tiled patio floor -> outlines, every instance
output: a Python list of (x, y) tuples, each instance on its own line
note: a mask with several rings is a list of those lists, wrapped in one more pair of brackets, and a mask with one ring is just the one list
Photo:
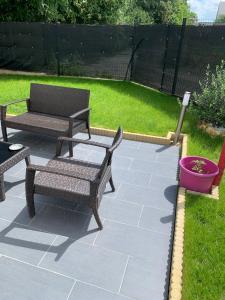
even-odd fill
[[(62, 199), (55, 199), (39, 196), (35, 197), (36, 207), (36, 215), (31, 221), (28, 217), (25, 202), (24, 178), (25, 174), (25, 162), (21, 162), (5, 174), (7, 192), (6, 200), (0, 204), (0, 282), (1, 300), (46, 300), (132, 300), (158, 300), (167, 299), (168, 277), (170, 266), (171, 243), (173, 230), (174, 208), (177, 190), (176, 181), (179, 148), (163, 146), (124, 140), (114, 155), (113, 164), (113, 175), (116, 186), (116, 192), (111, 194), (109, 186), (100, 205), (100, 215), (104, 223), (104, 229), (99, 232), (90, 211), (80, 203), (76, 204), (68, 202)], [(10, 136), (10, 142), (18, 142), (30, 146), (33, 154), (31, 158), (33, 163), (44, 164), (55, 152), (55, 140), (26, 133), (11, 131)], [(104, 150), (78, 145), (74, 148), (74, 156), (100, 162), (104, 154)], [(110, 143), (112, 138), (93, 136), (94, 140)], [(81, 138), (86, 138), (85, 134), (80, 134)]]

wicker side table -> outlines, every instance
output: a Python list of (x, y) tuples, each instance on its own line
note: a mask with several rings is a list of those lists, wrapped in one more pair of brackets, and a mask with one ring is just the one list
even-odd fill
[(9, 149), (10, 143), (0, 141), (0, 201), (4, 201), (5, 199), (5, 194), (4, 177), (4, 173), (12, 167), (14, 166), (22, 160), (25, 159), (26, 165), (30, 165), (30, 150), (27, 146), (22, 149), (17, 151), (10, 151)]

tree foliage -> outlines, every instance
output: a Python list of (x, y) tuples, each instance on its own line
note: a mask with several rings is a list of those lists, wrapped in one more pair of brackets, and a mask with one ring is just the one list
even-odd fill
[(225, 22), (225, 15), (222, 15), (218, 17), (215, 21), (215, 23), (217, 23), (224, 24)]
[(124, 0), (124, 4), (119, 11), (120, 12), (118, 20), (119, 23), (126, 23), (130, 24), (134, 23), (143, 24), (157, 23), (159, 24), (164, 23), (181, 24), (183, 19), (183, 18), (187, 18), (188, 24), (195, 22), (196, 18), (196, 14), (191, 11), (189, 6), (186, 0)]
[(133, 24), (170, 23), (181, 24), (183, 17), (187, 17), (190, 21), (196, 16), (190, 10), (186, 0), (0, 0), (0, 21), (17, 21), (40, 22), (58, 22), (67, 23), (90, 24), (96, 23), (121, 24)]
[(40, 22), (50, 22), (81, 23), (116, 23), (116, 16), (115, 12), (119, 9), (122, 0), (53, 0), (0, 0), (0, 21), (17, 21)]
[(183, 19), (183, 18), (187, 18), (187, 22), (189, 23), (193, 23), (196, 19), (196, 14), (192, 12), (191, 11), (189, 6), (186, 1), (182, 0), (171, 0), (167, 1), (160, 1), (160, 5), (159, 14), (160, 12), (159, 19), (160, 23), (164, 23), (181, 24)]

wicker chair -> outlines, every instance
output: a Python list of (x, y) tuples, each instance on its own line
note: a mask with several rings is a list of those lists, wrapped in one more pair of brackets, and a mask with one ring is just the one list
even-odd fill
[[(103, 228), (98, 212), (98, 210), (107, 182), (109, 182), (113, 191), (115, 191), (112, 177), (111, 168), (112, 157), (114, 150), (118, 147), (122, 140), (123, 129), (119, 128), (114, 138), (112, 145), (108, 145), (91, 141), (87, 141), (65, 137), (59, 137), (57, 144), (56, 155), (46, 166), (28, 165), (26, 172), (26, 196), (28, 211), (31, 218), (35, 215), (34, 197), (34, 193), (55, 197), (61, 197), (70, 200), (75, 201), (79, 200), (85, 202), (92, 210), (95, 218), (98, 225), (99, 229)], [(63, 157), (61, 155), (62, 146), (64, 141), (76, 143), (80, 143), (92, 146), (100, 147), (106, 149), (106, 153), (102, 164), (98, 164), (77, 160), (73, 158)]]
[[(89, 116), (90, 111), (89, 102), (90, 91), (88, 90), (71, 88), (41, 84), (33, 84), (32, 82), (30, 90), (30, 98), (25, 100), (19, 100), (8, 103), (9, 104), (0, 105), (1, 111), (1, 125), (4, 142), (8, 140), (7, 133), (7, 128), (12, 128), (22, 130), (30, 131), (34, 133), (38, 133), (55, 137), (63, 136), (72, 137), (76, 133), (87, 129), (90, 139), (91, 137), (90, 133)], [(16, 116), (7, 116), (7, 107), (26, 100), (27, 106), (27, 112)], [(72, 157), (72, 147), (70, 143), (70, 154)]]

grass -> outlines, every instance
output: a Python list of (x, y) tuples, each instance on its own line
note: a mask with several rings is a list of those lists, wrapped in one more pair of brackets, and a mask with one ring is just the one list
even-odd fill
[[(82, 88), (91, 90), (91, 108), (92, 106), (91, 123), (92, 126), (116, 129), (121, 123), (125, 130), (133, 132), (144, 132), (150, 134), (155, 134), (166, 135), (168, 128), (174, 128), (174, 119), (178, 113), (178, 107), (174, 104), (174, 98), (153, 90), (147, 89), (137, 85), (127, 82), (108, 80), (101, 80), (61, 77), (31, 76), (22, 76), (2, 75), (0, 78), (0, 104), (12, 100), (25, 98), (29, 97), (30, 82), (34, 82)], [(10, 107), (9, 113), (16, 113), (24, 111), (26, 105), (19, 105)], [(160, 121), (156, 122), (157, 118), (159, 121), (162, 117), (164, 119), (163, 124)]]
[[(121, 124), (126, 131), (165, 136), (168, 131), (175, 130), (179, 111), (179, 106), (175, 98), (151, 89), (127, 82), (104, 80), (43, 76), (0, 75), (0, 90), (1, 92), (0, 103), (28, 97), (30, 82), (35, 82), (52, 84), (73, 87), (86, 88), (91, 90), (91, 105), (92, 109), (91, 120), (91, 125), (94, 126), (114, 129)], [(187, 195), (185, 226), (184, 274), (183, 300), (225, 300), (225, 181), (223, 180), (220, 189), (220, 200), (216, 201), (198, 196)], [(223, 142), (221, 138), (212, 138), (201, 130), (197, 128), (196, 121), (190, 114), (187, 114), (182, 131), (189, 134), (189, 139), (188, 148), (189, 154), (195, 154), (207, 157), (213, 160), (218, 161), (220, 151)], [(15, 107), (11, 107), (9, 112), (14, 113), (22, 112), (26, 107), (20, 104)]]

